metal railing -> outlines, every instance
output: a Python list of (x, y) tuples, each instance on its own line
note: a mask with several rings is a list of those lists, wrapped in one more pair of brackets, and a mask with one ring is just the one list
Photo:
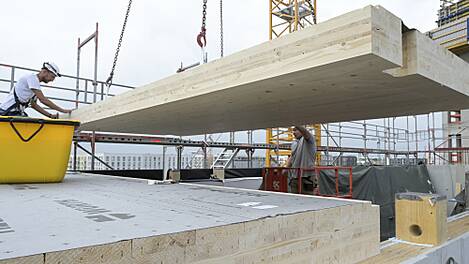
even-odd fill
[[(103, 100), (107, 97), (111, 97), (116, 95), (116, 93), (111, 93), (107, 94), (106, 83), (103, 81), (96, 81), (97, 86), (100, 87), (99, 91), (95, 91), (87, 89), (94, 84), (94, 80), (90, 79), (63, 74), (61, 78), (56, 80), (56, 82), (62, 82), (71, 81), (78, 82), (80, 84), (74, 88), (70, 88), (70, 86), (64, 86), (43, 84), (40, 86), (47, 90), (60, 91), (67, 93), (72, 93), (77, 96), (73, 100), (73, 96), (68, 96), (64, 93), (56, 92), (55, 95), (48, 95), (47, 97), (52, 100), (58, 102), (75, 103), (76, 109), (80, 104), (84, 105), (93, 103), (90, 99), (96, 96), (99, 100)], [(0, 64), (0, 73), (4, 70), (9, 71), (10, 79), (0, 78), (0, 83), (6, 83), (9, 88), (6, 89), (0, 86), (0, 94), (8, 94), (13, 88), (20, 76), (17, 72), (22, 71), (22, 75), (26, 73), (36, 73), (40, 71), (40, 69), (36, 69), (1, 63)], [(131, 86), (119, 84), (112, 84), (110, 88), (122, 91), (131, 90), (135, 88)], [(94, 96), (90, 98), (90, 95)]]
[[(334, 151), (335, 148), (344, 148), (344, 145), (349, 145), (360, 146), (363, 150), (361, 153), (368, 163), (373, 164), (377, 157), (384, 161), (379, 165), (389, 165), (394, 163), (392, 159), (403, 159), (397, 156), (403, 156), (408, 161), (403, 164), (409, 164), (416, 163), (410, 160), (426, 159), (429, 163), (435, 163), (438, 158), (434, 151), (435, 148), (445, 143), (446, 139), (442, 121), (437, 123), (435, 119), (435, 113), (430, 113), (425, 115), (384, 118), (372, 122), (368, 120), (326, 124), (323, 126), (323, 132), (321, 141), (325, 143), (325, 160), (322, 164), (333, 165), (344, 165), (337, 162), (341, 155), (334, 157), (329, 153)], [(369, 158), (372, 153), (374, 158)], [(423, 118), (425, 123), (421, 124)], [(400, 122), (400, 126), (395, 124)]]

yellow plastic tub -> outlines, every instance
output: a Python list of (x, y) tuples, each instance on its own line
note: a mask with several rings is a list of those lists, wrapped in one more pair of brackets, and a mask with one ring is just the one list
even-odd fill
[(75, 129), (80, 123), (76, 121), (62, 120), (42, 119), (19, 117), (0, 117), (0, 183), (44, 183), (61, 182), (65, 175), (68, 163), (73, 135)]

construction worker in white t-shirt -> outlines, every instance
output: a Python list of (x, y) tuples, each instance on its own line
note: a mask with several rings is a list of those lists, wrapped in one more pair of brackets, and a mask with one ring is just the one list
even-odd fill
[(52, 114), (47, 111), (38, 104), (37, 101), (38, 100), (45, 105), (53, 109), (63, 113), (71, 113), (72, 110), (64, 109), (54, 103), (42, 94), (40, 83), (48, 83), (61, 76), (57, 65), (53, 63), (45, 62), (40, 72), (36, 74), (29, 74), (22, 77), (18, 80), (16, 84), (3, 103), (0, 104), (0, 116), (28, 116), (25, 112), (26, 108), (31, 107), (40, 113), (50, 118), (58, 118), (58, 114)]

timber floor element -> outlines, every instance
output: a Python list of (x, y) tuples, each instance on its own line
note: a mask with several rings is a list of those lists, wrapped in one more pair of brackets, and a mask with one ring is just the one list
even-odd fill
[(91, 105), (82, 107), (62, 117), (80, 120), (82, 130), (155, 134), (189, 135), (288, 126), (295, 124), (325, 123), (419, 114), (437, 111), (469, 108), (469, 64), (435, 43), (425, 35), (415, 30), (407, 30), (400, 19), (380, 6), (368, 6), (315, 25), (163, 79)]
[(368, 202), (326, 198), (193, 184), (164, 184), (150, 185), (144, 180), (85, 174), (69, 174), (61, 184), (22, 184), (0, 185), (0, 264), (15, 264), (104, 263), (108, 264), (141, 263), (354, 263), (379, 253), (379, 207)]
[[(387, 264), (394, 264), (403, 263), (408, 260), (410, 264), (415, 262), (411, 262), (412, 259), (429, 252), (433, 250), (438, 247), (430, 247), (414, 245), (398, 242), (397, 243), (391, 242), (383, 242), (381, 251), (379, 255), (370, 258), (359, 263), (364, 264), (374, 264), (378, 263)], [(463, 217), (457, 218), (455, 220), (448, 222), (448, 232), (449, 240), (446, 244), (459, 237), (469, 234), (469, 212), (465, 213)], [(445, 263), (443, 262), (435, 261), (430, 263)], [(465, 248), (469, 247), (467, 244)], [(464, 263), (462, 262), (455, 262), (458, 263)], [(440, 246), (444, 247), (445, 245)], [(469, 258), (466, 260), (469, 261)]]

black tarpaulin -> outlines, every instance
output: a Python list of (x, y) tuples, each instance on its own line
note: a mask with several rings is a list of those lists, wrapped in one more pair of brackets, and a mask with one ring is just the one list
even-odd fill
[[(394, 218), (395, 214), (394, 199), (396, 193), (407, 192), (436, 193), (431, 183), (427, 169), (425, 165), (415, 165), (413, 166), (360, 166), (354, 167), (352, 173), (353, 177), (353, 191), (352, 195), (354, 199), (367, 200), (380, 206), (380, 215), (381, 241), (395, 236), (395, 223)], [(319, 187), (321, 194), (333, 195), (336, 191), (335, 186), (335, 172), (332, 170), (325, 170), (320, 172), (319, 183)], [(349, 190), (349, 177), (348, 171), (344, 170), (339, 171), (339, 192), (345, 195)]]

